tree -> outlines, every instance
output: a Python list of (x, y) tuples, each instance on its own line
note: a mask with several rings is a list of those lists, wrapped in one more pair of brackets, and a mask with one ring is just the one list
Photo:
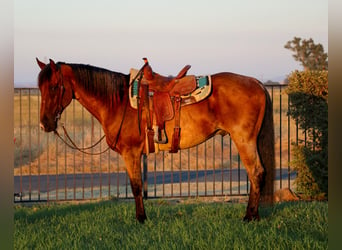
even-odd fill
[(328, 54), (324, 52), (324, 48), (323, 48), (322, 44), (315, 44), (312, 38), (308, 39), (309, 40), (298, 38), (300, 37), (294, 37), (294, 39), (286, 43), (284, 47), (294, 52), (293, 56), (295, 60), (300, 62), (304, 68), (304, 70), (328, 70)]
[(299, 127), (306, 133), (307, 137), (303, 142), (299, 141), (299, 144), (294, 146), (294, 159), (291, 163), (292, 167), (297, 173), (296, 183), (298, 192), (305, 196), (316, 197), (327, 197), (328, 191), (328, 70), (328, 56), (325, 52), (321, 44), (316, 45), (312, 39), (307, 40), (296, 37), (292, 41), (288, 41), (284, 47), (295, 52), (293, 57), (303, 65), (304, 71), (296, 71), (291, 73), (288, 78), (289, 84), (286, 91), (289, 97), (289, 115), (298, 122)]
[(328, 192), (328, 71), (307, 70), (305, 71), (296, 71), (289, 75), (289, 84), (286, 91), (289, 97), (289, 115), (298, 122), (298, 126), (307, 134), (305, 141), (299, 141), (299, 145), (294, 145), (294, 159), (291, 163), (292, 167), (297, 173), (297, 177), (295, 181), (298, 192), (305, 196), (313, 197), (317, 197), (327, 196)]
[(265, 82), (264, 81), (264, 85), (278, 85), (281, 83), (269, 80)]

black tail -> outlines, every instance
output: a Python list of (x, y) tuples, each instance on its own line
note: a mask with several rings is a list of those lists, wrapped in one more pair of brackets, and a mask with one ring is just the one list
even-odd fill
[(264, 181), (264, 185), (261, 192), (261, 202), (265, 204), (273, 204), (274, 187), (275, 171), (275, 150), (274, 145), (275, 147), (274, 128), (273, 113), (272, 102), (270, 96), (268, 92), (265, 87), (266, 103), (265, 112), (262, 126), (259, 133), (258, 140), (258, 150), (261, 161), (265, 171)]

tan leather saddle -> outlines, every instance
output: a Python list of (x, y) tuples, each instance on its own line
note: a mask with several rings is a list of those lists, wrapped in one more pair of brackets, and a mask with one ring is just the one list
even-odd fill
[[(174, 119), (175, 120), (170, 153), (174, 153), (178, 152), (180, 139), (180, 120), (181, 96), (187, 95), (194, 91), (197, 85), (195, 76), (186, 76), (187, 72), (191, 66), (187, 65), (178, 73), (176, 77), (166, 77), (154, 72), (149, 64), (147, 59), (143, 58), (145, 62), (143, 70), (143, 77), (141, 81), (140, 105), (139, 106), (149, 110), (147, 120), (147, 131), (149, 152), (154, 152), (154, 140), (158, 143), (167, 143), (168, 141), (165, 131), (165, 122)], [(154, 116), (156, 121), (156, 132), (152, 127)], [(158, 135), (154, 139), (150, 138), (155, 135), (155, 131)], [(152, 97), (152, 106), (149, 102), (151, 95)]]

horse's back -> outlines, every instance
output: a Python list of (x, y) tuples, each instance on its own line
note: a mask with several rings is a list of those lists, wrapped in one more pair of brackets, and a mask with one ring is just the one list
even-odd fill
[[(227, 72), (228, 73), (220, 73), (211, 75), (211, 79), (213, 88), (210, 96), (206, 99), (195, 104), (184, 106), (181, 111), (180, 128), (181, 126), (181, 135), (180, 148), (186, 148), (191, 147), (204, 141), (217, 133), (224, 134), (230, 133), (232, 136), (255, 137), (261, 125), (265, 106), (265, 96), (264, 89), (261, 83), (254, 78), (249, 77)], [(167, 135), (172, 135), (173, 131), (174, 121), (166, 122)], [(170, 143), (164, 145), (160, 145), (160, 150), (169, 150)]]
[(233, 73), (225, 72), (212, 75), (213, 91), (211, 97), (207, 100), (214, 106), (219, 107), (219, 110), (223, 108), (226, 115), (230, 115), (231, 119), (237, 116), (241, 117), (242, 113), (247, 113), (264, 111), (263, 110), (266, 104), (266, 98), (265, 89), (261, 82), (254, 78)]
[(213, 91), (217, 90), (218, 91), (223, 91), (222, 88), (226, 91), (223, 92), (229, 91), (231, 94), (250, 95), (263, 94), (264, 92), (264, 88), (261, 82), (259, 81), (255, 78), (234, 73), (228, 72), (221, 72), (223, 73), (218, 73), (211, 75), (211, 77), (213, 84)]

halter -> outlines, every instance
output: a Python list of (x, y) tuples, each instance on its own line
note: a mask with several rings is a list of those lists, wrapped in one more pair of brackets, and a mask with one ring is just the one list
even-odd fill
[(58, 122), (56, 121), (60, 120), (62, 112), (63, 112), (64, 108), (62, 104), (64, 92), (65, 92), (65, 88), (63, 82), (63, 78), (61, 69), (57, 70), (59, 71), (60, 78), (58, 82), (59, 87), (59, 92), (57, 105), (58, 103), (57, 107), (55, 121)]

